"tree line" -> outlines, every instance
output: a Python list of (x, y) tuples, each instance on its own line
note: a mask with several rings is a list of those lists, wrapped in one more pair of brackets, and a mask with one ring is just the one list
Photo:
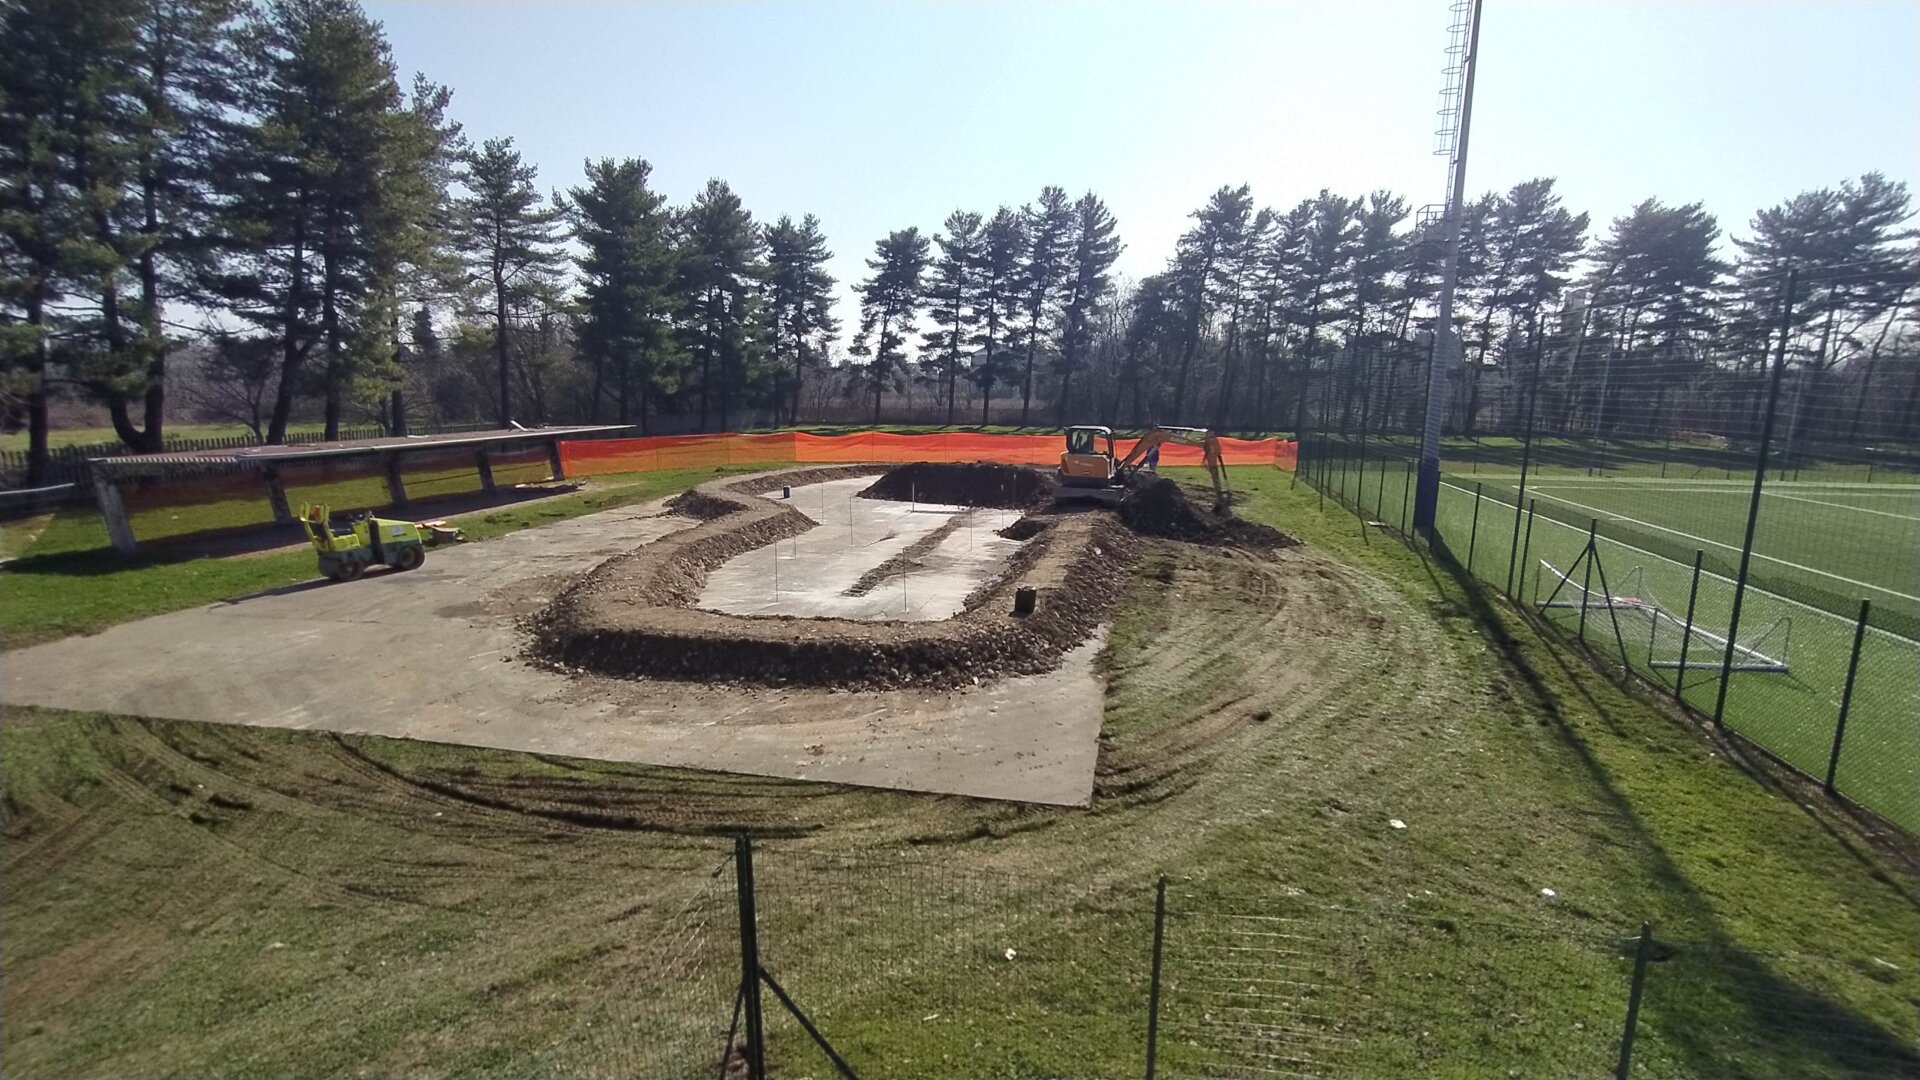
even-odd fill
[[(587, 161), (580, 185), (546, 195), (509, 137), (470, 138), (448, 114), (453, 92), (420, 75), (403, 86), (380, 28), (351, 0), (7, 0), (0, 4), (0, 406), (43, 461), (52, 402), (81, 398), (104, 410), (131, 451), (162, 449), (169, 413), (237, 421), (274, 443), (298, 420), (377, 422), (390, 432), (450, 421), (606, 421), (699, 430), (835, 419), (962, 423), (1169, 422), (1264, 430), (1296, 428), (1315, 392), (1399, 425), (1429, 362), (1441, 262), (1440, 225), (1391, 192), (1317, 194), (1284, 210), (1258, 206), (1248, 186), (1222, 186), (1195, 213), (1162, 270), (1133, 282), (1113, 272), (1122, 247), (1114, 215), (1097, 195), (1046, 187), (1027, 205), (952, 212), (938, 229), (900, 228), (875, 242), (851, 327), (838, 325), (825, 229), (811, 213), (758, 221), (730, 185), (715, 178), (684, 205), (669, 204), (640, 156)], [(1777, 340), (1781, 282), (1790, 266), (1801, 284), (1787, 336), (1813, 403), (1844, 389), (1860, 402), (1920, 393), (1912, 209), (1906, 185), (1872, 173), (1762, 209), (1728, 247), (1704, 206), (1647, 200), (1598, 231), (1541, 177), (1462, 207), (1457, 326), (1463, 348), (1448, 426), (1468, 434), (1512, 421), (1515, 374), (1533, 357), (1566, 388), (1548, 411), (1565, 430), (1608, 431), (1753, 366)]]

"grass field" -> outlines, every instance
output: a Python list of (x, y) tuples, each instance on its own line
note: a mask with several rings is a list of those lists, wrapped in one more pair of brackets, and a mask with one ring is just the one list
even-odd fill
[[(92, 632), (116, 623), (316, 578), (315, 558), (307, 547), (228, 557), (205, 557), (188, 548), (150, 551), (129, 559), (110, 550), (98, 512), (77, 507), (45, 517), (0, 526), (0, 549), (12, 560), (0, 569), (0, 646), (16, 648), (67, 635)], [(657, 498), (713, 477), (775, 468), (766, 462), (594, 477), (584, 491), (462, 515), (457, 521), (469, 540), (483, 540), (523, 528)], [(256, 503), (231, 501), (168, 509), (181, 532), (189, 534), (232, 525), (235, 515), (252, 511)], [(332, 498), (335, 509), (384, 502), (384, 487), (376, 480), (363, 480), (319, 496)]]
[[(1858, 598), (1869, 598), (1887, 623), (1903, 630), (1920, 612), (1920, 488), (1909, 484), (1776, 480), (1765, 485), (1752, 567), (1756, 582), (1744, 599), (1740, 643), (1782, 653), (1790, 664), (1786, 674), (1734, 673), (1723, 713), (1726, 724), (1816, 778), (1826, 773), (1847, 679)], [(1526, 576), (1513, 572), (1515, 595), (1544, 601), (1555, 582), (1540, 560), (1568, 572), (1585, 548), (1587, 519), (1599, 519), (1598, 550), (1613, 593), (1649, 599), (1683, 619), (1692, 583), (1691, 550), (1706, 550), (1708, 559), (1695, 602), (1695, 626), (1724, 636), (1731, 619), (1734, 566), (1743, 537), (1752, 481), (1686, 481), (1548, 473), (1529, 482), (1527, 496), (1540, 504), (1529, 539), (1523, 515), (1516, 534), (1515, 475), (1447, 473), (1438, 510), (1441, 535), (1464, 563), (1471, 555), (1474, 574), (1503, 590), (1524, 546)], [(1836, 789), (1911, 831), (1920, 832), (1920, 726), (1913, 721), (1920, 694), (1920, 642), (1877, 625), (1865, 635), (1836, 776)], [(1372, 515), (1398, 528), (1408, 474), (1403, 461), (1384, 459), (1366, 469), (1335, 472), (1330, 481)], [(1649, 667), (1650, 659), (1673, 660), (1678, 634), (1668, 629), (1665, 640), (1643, 619), (1622, 624), (1628, 664), (1671, 687), (1677, 671)], [(1718, 699), (1718, 667), (1688, 669), (1683, 689), (1687, 702), (1711, 715)], [(1585, 638), (1612, 656), (1621, 653), (1604, 610), (1589, 611)], [(1551, 613), (1577, 631), (1578, 609)], [(1476, 488), (1482, 492), (1477, 529), (1474, 522)]]
[[(1291, 570), (1193, 546), (1164, 550), (1135, 567), (1103, 661), (1109, 686), (1094, 808), (1051, 809), (294, 731), (8, 709), (0, 733), (7, 888), (0, 902), (7, 1075), (411, 1074), (622, 1075), (713, 1070), (736, 968), (724, 832), (758, 832), (766, 964), (866, 1075), (1138, 1075), (1154, 876), (1174, 878), (1161, 1063), (1166, 1075), (1255, 1072), (1264, 1063), (1223, 1032), (1205, 986), (1211, 929), (1287, 918), (1315, 987), (1294, 1003), (1344, 1034), (1298, 1045), (1312, 1069), (1360, 1077), (1608, 1074), (1623, 1007), (1623, 938), (1651, 919), (1675, 953), (1650, 976), (1636, 1059), (1640, 1075), (1899, 1076), (1918, 1066), (1920, 951), (1911, 932), (1920, 902), (1910, 867), (1854, 834), (1845, 818), (1740, 766), (1737, 755), (1608, 681), (1458, 580), (1268, 469), (1233, 469), (1241, 511), (1304, 539)], [(828, 1066), (784, 1017), (770, 1030), (775, 1073), (821, 1075)]]
[[(120, 439), (112, 427), (79, 427), (49, 431), (49, 446), (55, 448), (67, 446), (115, 443)], [(165, 429), (166, 436), (184, 439), (203, 439), (247, 436), (251, 434), (249, 429), (239, 424), (187, 424), (168, 424)], [(0, 433), (0, 450), (24, 452), (28, 449), (29, 435), (23, 430)], [(289, 432), (293, 434), (316, 434), (323, 430), (323, 424), (289, 424)]]

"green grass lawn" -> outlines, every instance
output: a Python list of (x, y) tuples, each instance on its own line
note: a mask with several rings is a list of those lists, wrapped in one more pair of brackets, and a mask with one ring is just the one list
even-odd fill
[[(25, 534), (18, 550), (6, 549), (13, 561), (0, 569), (0, 642), (11, 649), (75, 633), (88, 633), (121, 622), (316, 578), (314, 554), (305, 548), (223, 558), (157, 553), (124, 558), (110, 551), (96, 511), (76, 509), (55, 514), (49, 522), (0, 529), (0, 543), (13, 531)], [(594, 477), (586, 490), (459, 516), (459, 524), (470, 540), (483, 540), (519, 529), (656, 498), (717, 476), (756, 471), (778, 466), (761, 463)], [(236, 503), (218, 503), (170, 511), (184, 518), (183, 530), (195, 532), (229, 521)], [(385, 500), (377, 480), (358, 481), (372, 504)], [(349, 490), (331, 492), (336, 510), (355, 505)]]
[[(55, 447), (117, 443), (120, 439), (112, 427), (82, 427), (49, 431), (49, 447)], [(185, 439), (204, 439), (248, 436), (252, 432), (241, 424), (167, 424), (165, 435)], [(0, 450), (24, 452), (28, 449), (29, 433), (24, 430), (0, 433)], [(291, 434), (316, 434), (323, 430), (322, 423), (288, 425)]]
[[(1787, 674), (1735, 673), (1728, 688), (1724, 721), (1797, 768), (1823, 778), (1831, 753), (1854, 639), (1854, 613), (1815, 608), (1756, 586), (1743, 600), (1741, 642), (1789, 661)], [(1848, 587), (1791, 564), (1803, 559), (1846, 576), (1861, 575), (1891, 591), (1869, 592), (1877, 605), (1900, 613), (1914, 610), (1902, 598), (1920, 561), (1914, 521), (1888, 515), (1913, 513), (1913, 487), (1831, 487), (1805, 481), (1771, 484), (1756, 537), (1756, 572), (1832, 588)], [(1865, 636), (1836, 777), (1836, 789), (1912, 832), (1920, 832), (1920, 730), (1912, 721), (1920, 695), (1920, 642), (1876, 628)], [(1514, 507), (1494, 498), (1512, 491), (1501, 482), (1449, 475), (1438, 508), (1441, 533), (1464, 564), (1471, 555), (1474, 574), (1504, 590), (1514, 563), (1515, 593), (1534, 602), (1546, 600), (1555, 581), (1539, 561), (1570, 571), (1585, 547), (1586, 529), (1536, 513), (1529, 539), (1523, 518), (1516, 536)], [(1542, 501), (1557, 494), (1597, 514), (1604, 509), (1700, 536), (1681, 542), (1734, 562), (1738, 556), (1705, 543), (1714, 537), (1738, 547), (1750, 490), (1665, 491), (1670, 482), (1549, 477), (1528, 489)], [(1641, 596), (1683, 620), (1693, 579), (1691, 565), (1607, 536), (1608, 517), (1601, 513), (1600, 564), (1613, 594)], [(1380, 467), (1334, 474), (1331, 483), (1396, 528), (1407, 496), (1404, 464), (1389, 460), (1383, 479)], [(1649, 666), (1651, 660), (1676, 661), (1679, 633), (1630, 616), (1621, 624), (1627, 663), (1664, 686), (1674, 685), (1676, 672)], [(1695, 625), (1724, 636), (1731, 619), (1733, 585), (1728, 575), (1707, 572), (1695, 597)], [(1683, 689), (1687, 702), (1711, 715), (1718, 701), (1718, 671), (1689, 669)], [(1613, 658), (1621, 653), (1604, 610), (1589, 611), (1585, 638)], [(1578, 609), (1550, 611), (1549, 616), (1578, 632)], [(1477, 528), (1474, 523), (1475, 485), (1486, 485)], [(1779, 560), (1762, 566), (1762, 553)]]
[[(1767, 780), (1446, 572), (1268, 468), (1234, 469), (1240, 510), (1304, 540), (1280, 568), (1201, 547), (1161, 547), (1134, 568), (1102, 662), (1109, 679), (1094, 806), (1078, 811), (295, 731), (8, 709), (0, 736), (8, 888), (0, 898), (4, 1068), (9, 1075), (692, 1075), (716, 1069), (738, 969), (725, 831), (758, 833), (763, 961), (864, 1076), (1138, 1075), (1155, 876), (1171, 876), (1161, 1073), (1243, 1075), (1262, 1070), (1277, 1037), (1300, 1071), (1357, 1077), (1610, 1074), (1629, 968), (1622, 942), (1650, 919), (1663, 946), (1642, 1007), (1636, 1075), (1910, 1076), (1920, 1033), (1916, 886), (1909, 866), (1855, 835), (1842, 815)], [(772, 1072), (823, 1076), (830, 1067), (769, 998)], [(1218, 969), (1239, 947), (1263, 949), (1265, 967)]]

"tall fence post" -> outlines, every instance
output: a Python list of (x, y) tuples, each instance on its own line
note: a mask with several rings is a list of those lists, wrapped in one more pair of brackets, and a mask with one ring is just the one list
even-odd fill
[(1376, 506), (1374, 518), (1377, 522), (1383, 520), (1384, 494), (1387, 473), (1388, 459), (1383, 455), (1380, 464), (1379, 477), (1376, 486)]
[(746, 1038), (745, 1057), (749, 1080), (766, 1080), (763, 1019), (761, 1005), (761, 968), (757, 938), (757, 922), (751, 840), (745, 833), (736, 838), (735, 861), (741, 955), (740, 998), (745, 1015)]
[(1695, 613), (1698, 589), (1705, 549), (1696, 549), (1682, 638), (1681, 646), (1674, 690), (1676, 701), (1684, 704), (1684, 699), (1682, 695)]
[(1365, 482), (1366, 456), (1365, 427), (1363, 422), (1361, 433), (1361, 439), (1359, 445), (1359, 457), (1353, 505), (1356, 515), (1364, 517), (1364, 488)]
[(1830, 795), (1836, 794), (1836, 777), (1858, 666), (1870, 615), (1870, 600), (1863, 598), (1860, 605), (1850, 657), (1824, 784), (1825, 791)]
[(1627, 1080), (1630, 1073), (1632, 1052), (1637, 1030), (1637, 1019), (1642, 999), (1646, 972), (1651, 950), (1652, 938), (1652, 927), (1650, 922), (1643, 922), (1635, 951), (1628, 1005), (1618, 1060), (1615, 1074), (1616, 1080)]
[(1405, 476), (1403, 483), (1403, 501), (1400, 531), (1404, 535), (1408, 534), (1408, 498), (1414, 487), (1414, 462), (1410, 460), (1406, 463)]
[(1577, 636), (1584, 644), (1584, 636), (1587, 619), (1587, 614), (1596, 548), (1597, 519), (1591, 519), (1586, 549), (1583, 555), (1586, 561), (1584, 570)]
[(1720, 680), (1712, 720), (1716, 727), (1722, 726), (1745, 591), (1761, 502), (1771, 440), (1786, 362), (1786, 352), (1797, 283), (1797, 268), (1789, 270), (1779, 332), (1780, 337), (1775, 365), (1771, 375), (1757, 454), (1748, 515), (1732, 605)]
[(1477, 526), (1480, 513), (1484, 482), (1476, 482), (1475, 489), (1475, 499), (1470, 530), (1469, 549), (1466, 565), (1466, 570), (1470, 577), (1472, 573), (1475, 552), (1477, 548)]
[(1163, 874), (1157, 881), (1154, 928), (1152, 946), (1145, 1076), (1147, 1080), (1154, 1080), (1156, 1074), (1158, 1030), (1162, 981), (1162, 965), (1166, 911), (1166, 878)]
[(1522, 547), (1518, 585), (1520, 592), (1520, 602), (1525, 603), (1525, 582), (1530, 560), (1530, 544), (1537, 500), (1530, 499), (1527, 503), (1525, 530), (1525, 538)]
[(1513, 532), (1510, 539), (1509, 562), (1506, 586), (1506, 592), (1510, 600), (1514, 597), (1516, 556), (1519, 542), (1522, 509), (1525, 502), (1533, 440), (1540, 375), (1540, 368), (1545, 342), (1541, 318), (1537, 316), (1534, 330), (1535, 344), (1531, 365), (1526, 423), (1523, 435), (1523, 448), (1518, 486), (1515, 495)]

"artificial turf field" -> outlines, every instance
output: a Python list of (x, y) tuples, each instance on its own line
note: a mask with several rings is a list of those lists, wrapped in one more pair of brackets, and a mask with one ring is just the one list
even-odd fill
[[(1920, 828), (1920, 645), (1913, 637), (1920, 607), (1920, 485), (1894, 480), (1836, 479), (1816, 472), (1806, 479), (1770, 478), (1764, 488), (1738, 643), (1787, 664), (1785, 673), (1733, 672), (1727, 690), (1722, 720), (1792, 766), (1820, 778), (1827, 772), (1846, 688), (1860, 599), (1870, 600), (1875, 613), (1864, 635), (1835, 776), (1836, 790), (1912, 832)], [(1517, 473), (1445, 473), (1438, 511), (1439, 534), (1475, 576), (1537, 604), (1550, 598), (1557, 580), (1552, 567), (1587, 581), (1581, 559), (1591, 522), (1598, 522), (1596, 548), (1610, 595), (1648, 601), (1682, 621), (1692, 598), (1696, 628), (1724, 637), (1731, 620), (1735, 577), (1753, 487), (1749, 478), (1589, 475), (1572, 468), (1550, 468), (1528, 480), (1525, 498), (1538, 512), (1516, 514)], [(1410, 516), (1409, 468), (1403, 459), (1386, 457), (1315, 475), (1368, 518), (1398, 529)], [(1680, 633), (1642, 618), (1623, 618), (1618, 637), (1603, 606), (1588, 609), (1584, 639), (1672, 688), (1681, 669), (1650, 667), (1650, 660), (1676, 661)], [(1680, 692), (1692, 706), (1710, 715), (1719, 707), (1719, 651), (1703, 638), (1693, 638)], [(1548, 611), (1578, 633), (1578, 606)], [(1706, 553), (1696, 595), (1689, 551)], [(1601, 583), (1597, 575), (1589, 582), (1597, 602)], [(1564, 588), (1561, 602), (1578, 592)]]

